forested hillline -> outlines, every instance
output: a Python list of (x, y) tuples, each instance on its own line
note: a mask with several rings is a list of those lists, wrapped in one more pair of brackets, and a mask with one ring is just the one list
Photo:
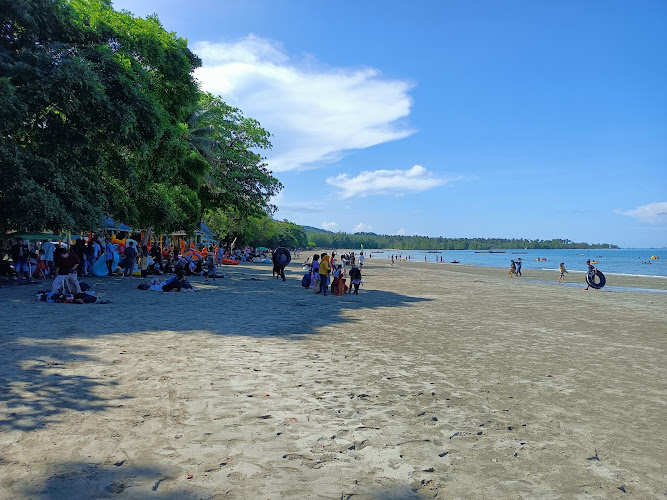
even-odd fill
[(543, 240), (490, 238), (456, 238), (390, 235), (378, 235), (370, 233), (357, 233), (353, 234), (325, 232), (306, 230), (309, 246), (321, 248), (357, 248), (374, 249), (423, 250), (471, 250), (514, 249), (599, 249), (620, 248), (616, 245), (606, 243), (592, 244), (562, 239)]

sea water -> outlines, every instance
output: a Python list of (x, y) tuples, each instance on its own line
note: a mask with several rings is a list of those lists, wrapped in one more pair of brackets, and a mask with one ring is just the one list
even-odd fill
[[(557, 271), (561, 262), (565, 263), (565, 269), (569, 272), (587, 272), (586, 259), (599, 262), (593, 265), (605, 274), (648, 277), (667, 277), (667, 249), (662, 249), (560, 249), (538, 250), (534, 249), (522, 250), (504, 250), (506, 253), (477, 253), (471, 250), (459, 250), (425, 251), (388, 249), (382, 250), (365, 249), (364, 253), (367, 258), (374, 259), (391, 259), (392, 255), (402, 258), (410, 257), (410, 261), (419, 262), (440, 263), (441, 259), (446, 263), (457, 260), (462, 265), (468, 265), (509, 269), (512, 260), (522, 259), (522, 270), (540, 270)], [(661, 257), (658, 259), (650, 259), (653, 256)]]

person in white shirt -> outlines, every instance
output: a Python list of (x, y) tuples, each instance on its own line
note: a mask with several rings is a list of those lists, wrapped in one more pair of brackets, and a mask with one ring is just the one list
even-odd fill
[(43, 240), (42, 244), (41, 246), (44, 252), (44, 260), (46, 264), (48, 271), (49, 276), (53, 276), (55, 269), (54, 263), (54, 259), (55, 245), (47, 240)]

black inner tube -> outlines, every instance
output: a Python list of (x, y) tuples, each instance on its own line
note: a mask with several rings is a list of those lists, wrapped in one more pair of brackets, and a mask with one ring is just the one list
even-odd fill
[(285, 247), (281, 247), (276, 249), (273, 253), (273, 257), (272, 259), (274, 263), (279, 266), (284, 267), (290, 263), (291, 259), (291, 255), (288, 249), (284, 248)]
[[(603, 288), (606, 284), (606, 277), (602, 272), (598, 270), (596, 274), (590, 275), (592, 274), (586, 274), (586, 281), (589, 286), (594, 288), (599, 289)], [(596, 282), (596, 275), (599, 281)]]

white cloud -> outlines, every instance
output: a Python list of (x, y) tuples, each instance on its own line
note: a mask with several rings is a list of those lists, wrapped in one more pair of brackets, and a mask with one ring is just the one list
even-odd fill
[(362, 222), (361, 222), (353, 228), (353, 233), (362, 232), (368, 232), (372, 230), (372, 226), (366, 224)]
[(347, 174), (340, 174), (334, 177), (327, 178), (326, 182), (339, 189), (342, 198), (350, 198), (356, 196), (364, 196), (372, 194), (387, 194), (402, 195), (407, 193), (424, 191), (445, 184), (447, 179), (436, 177), (421, 165), (415, 165), (407, 170), (386, 170), (364, 171), (355, 177), (351, 177)]
[(406, 235), (407, 231), (405, 228), (402, 227), (398, 229), (396, 233), (398, 235)]
[(251, 35), (236, 43), (221, 43), (201, 42), (194, 44), (194, 51), (203, 59), (203, 67), (198, 69), (195, 74), (203, 89), (222, 96), (225, 101), (241, 109), (245, 115), (257, 119), (273, 136), (274, 149), (267, 162), (274, 172), (313, 167), (338, 160), (346, 150), (360, 149), (406, 137), (415, 131), (399, 122), (410, 114), (411, 99), (408, 93), (412, 85), (405, 81), (384, 79), (377, 68), (323, 68), (308, 61), (293, 61), (276, 43)]
[(614, 211), (619, 214), (632, 217), (644, 222), (656, 224), (667, 223), (667, 202), (658, 202), (640, 206), (632, 210), (622, 210), (618, 209)]
[(330, 231), (336, 231), (338, 228), (339, 227), (337, 223), (332, 221), (333, 222), (322, 222), (321, 224), (322, 228), (327, 230)]

